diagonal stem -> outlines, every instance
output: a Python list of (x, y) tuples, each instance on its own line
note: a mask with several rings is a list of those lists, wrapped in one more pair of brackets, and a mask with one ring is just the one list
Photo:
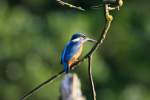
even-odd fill
[(92, 90), (93, 98), (93, 100), (96, 100), (96, 93), (93, 79), (92, 74), (92, 68), (91, 64), (92, 60), (92, 56), (89, 56), (88, 59), (88, 74), (91, 86)]
[(108, 7), (108, 5), (105, 5), (105, 10), (104, 8), (105, 12), (104, 10), (105, 14), (105, 25), (103, 30), (100, 36), (100, 37), (95, 45), (89, 52), (85, 57), (86, 58), (88, 58), (88, 73), (91, 86), (92, 90), (93, 98), (93, 100), (96, 100), (96, 93), (94, 84), (92, 74), (92, 68), (91, 64), (92, 60), (92, 57), (94, 53), (103, 43), (103, 41), (104, 41), (110, 27), (112, 20), (108, 20), (108, 17), (112, 16), (110, 15), (109, 14), (109, 10), (107, 9)]
[(38, 91), (36, 90), (38, 90), (43, 86), (49, 83), (51, 83), (56, 79), (60, 77), (64, 72), (64, 70), (61, 71), (52, 77), (51, 77), (37, 86), (33, 89), (27, 93), (22, 97), (18, 100), (24, 100), (28, 98), (29, 96), (34, 95), (32, 94)]
[(81, 7), (79, 5), (78, 7), (69, 3), (65, 2), (61, 0), (56, 0), (58, 3), (64, 6), (64, 5), (69, 7), (72, 8), (83, 11), (84, 11), (86, 10)]

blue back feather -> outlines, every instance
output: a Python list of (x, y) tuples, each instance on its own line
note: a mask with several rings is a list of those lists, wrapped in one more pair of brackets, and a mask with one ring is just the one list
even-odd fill
[[(64, 66), (64, 70), (67, 71), (67, 68), (65, 67), (69, 67), (67, 63), (70, 59), (71, 60), (74, 55), (79, 51), (81, 46), (80, 42), (75, 42), (69, 41), (71, 42), (68, 42), (63, 51), (61, 57), (61, 62)], [(66, 64), (67, 64), (67, 65), (66, 66)]]

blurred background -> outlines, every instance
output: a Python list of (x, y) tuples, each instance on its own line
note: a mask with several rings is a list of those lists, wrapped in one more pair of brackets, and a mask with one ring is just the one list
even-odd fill
[[(40, 83), (52, 76), (63, 69), (63, 65), (60, 65), (60, 57), (62, 49), (73, 33), (78, 32), (86, 33), (90, 37), (97, 39), (103, 27), (104, 23), (103, 11), (102, 7), (94, 7), (100, 5), (101, 0), (64, 0), (66, 1), (82, 7), (87, 10), (84, 12), (59, 5), (55, 0), (0, 0), (0, 100), (16, 100), (32, 89)], [(149, 0), (125, 0), (124, 5), (119, 12), (117, 11), (113, 12), (114, 18), (111, 28), (103, 45), (94, 55), (92, 64), (93, 70), (93, 74), (97, 95), (97, 100), (150, 100), (150, 13)], [(27, 100), (58, 100), (59, 94), (60, 83), (63, 78), (63, 76), (54, 82), (45, 86)], [(81, 64), (72, 72), (76, 72), (81, 79), (83, 94), (90, 100), (92, 100), (91, 94), (92, 92), (90, 88), (87, 71), (87, 61)], [(84, 55), (94, 45), (92, 44), (86, 44), (84, 48)]]

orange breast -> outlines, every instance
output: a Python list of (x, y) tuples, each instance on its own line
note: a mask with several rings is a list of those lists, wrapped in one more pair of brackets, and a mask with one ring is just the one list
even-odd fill
[[(68, 63), (69, 67), (76, 61), (77, 61), (82, 52), (83, 46), (81, 45), (80, 49), (72, 58)], [(70, 69), (71, 69), (71, 68), (70, 67)]]

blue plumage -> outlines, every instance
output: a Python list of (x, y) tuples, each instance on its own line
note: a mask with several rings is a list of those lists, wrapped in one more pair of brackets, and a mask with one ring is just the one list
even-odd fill
[(61, 59), (61, 64), (63, 64), (65, 72), (67, 73), (70, 68), (71, 64), (75, 62), (78, 58), (80, 55), (82, 51), (82, 46), (84, 42), (88, 41), (95, 42), (95, 40), (91, 39), (86, 37), (85, 34), (81, 33), (75, 33), (72, 37), (71, 39), (67, 44), (62, 52)]
[(61, 63), (64, 65), (64, 69), (67, 73), (69, 66), (68, 65), (68, 61), (71, 60), (74, 55), (79, 51), (81, 46), (80, 42), (76, 42), (76, 43), (72, 41), (69, 41), (65, 47), (62, 53), (61, 59)]

